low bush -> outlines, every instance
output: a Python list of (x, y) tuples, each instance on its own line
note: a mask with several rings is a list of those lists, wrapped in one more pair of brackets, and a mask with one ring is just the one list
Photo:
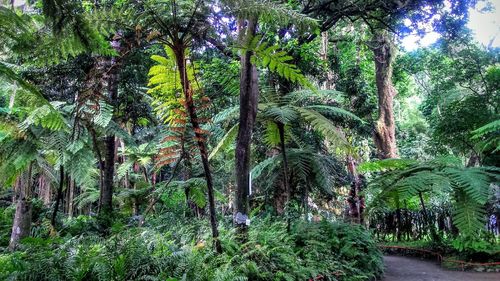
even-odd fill
[(229, 225), (222, 225), (220, 238), (225, 252), (218, 255), (212, 250), (207, 223), (196, 220), (188, 225), (173, 224), (169, 226), (128, 228), (105, 238), (90, 232), (84, 225), (85, 219), (80, 218), (69, 223), (67, 234), (75, 234), (76, 229), (82, 230), (84, 234), (53, 239), (30, 238), (24, 240), (18, 252), (0, 254), (0, 280), (190, 280), (197, 281), (228, 280), (307, 280), (320, 276), (325, 280), (369, 280), (381, 275), (383, 267), (380, 253), (370, 235), (360, 227), (343, 223), (333, 223), (327, 222), (315, 223), (297, 222), (288, 233), (285, 222), (274, 222), (264, 219), (253, 224), (244, 242), (238, 238), (233, 228)]

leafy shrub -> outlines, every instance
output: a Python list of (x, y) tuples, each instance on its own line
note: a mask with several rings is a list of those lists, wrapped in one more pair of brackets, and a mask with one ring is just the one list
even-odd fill
[[(245, 241), (241, 241), (230, 224), (222, 225), (220, 238), (224, 249), (223, 254), (217, 255), (212, 251), (207, 222), (195, 220), (191, 224), (172, 223), (168, 228), (165, 224), (158, 227), (135, 227), (123, 230), (106, 238), (87, 232), (87, 228), (83, 227), (85, 219), (79, 218), (69, 224), (67, 233), (74, 234), (76, 229), (82, 230), (84, 234), (71, 237), (52, 239), (29, 238), (24, 240), (20, 250), (14, 253), (0, 255), (0, 280), (184, 280), (202, 281), (221, 280), (306, 280), (321, 275), (327, 280), (368, 280), (380, 275), (382, 271), (381, 255), (369, 234), (360, 227), (342, 223), (312, 223), (298, 222), (288, 234), (285, 222), (271, 222), (266, 218), (253, 224)], [(94, 220), (90, 219), (88, 223), (93, 224)]]

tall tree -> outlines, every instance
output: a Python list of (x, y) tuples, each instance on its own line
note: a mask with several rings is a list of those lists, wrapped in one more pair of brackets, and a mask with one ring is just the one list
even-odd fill
[[(147, 10), (156, 26), (158, 26), (162, 34), (158, 35), (161, 42), (168, 46), (172, 52), (176, 63), (177, 71), (182, 90), (184, 108), (192, 128), (201, 159), (205, 178), (207, 186), (209, 214), (212, 236), (214, 240), (214, 247), (217, 252), (222, 252), (221, 244), (218, 238), (219, 234), (217, 224), (214, 190), (212, 175), (209, 162), (206, 141), (207, 132), (202, 129), (199, 115), (194, 100), (195, 90), (189, 78), (188, 72), (188, 52), (195, 42), (209, 27), (207, 20), (208, 12), (206, 4), (202, 1), (197, 1), (193, 3), (180, 1), (176, 3), (165, 5), (159, 3)], [(157, 10), (165, 12), (161, 17), (158, 13)]]
[(375, 76), (377, 89), (378, 103), (378, 118), (375, 125), (374, 134), (374, 140), (378, 153), (380, 159), (393, 158), (397, 158), (397, 151), (395, 131), (395, 123), (393, 105), (395, 97), (397, 93), (392, 81), (393, 63), (395, 56), (395, 48), (390, 36), (386, 30), (378, 30), (374, 32), (371, 45), (374, 54), (375, 72)]
[[(244, 229), (246, 225), (246, 219), (248, 215), (248, 201), (250, 178), (250, 167), (251, 145), (252, 134), (255, 123), (259, 95), (258, 80), (258, 73), (256, 65), (252, 62), (251, 58), (253, 53), (251, 50), (243, 49), (240, 55), (240, 83), (239, 126), (237, 138), (235, 157), (236, 165), (236, 181), (237, 185), (235, 197), (235, 211), (236, 215), (235, 220), (236, 224), (239, 228)], [(248, 19), (240, 18), (238, 21), (238, 37), (239, 41), (242, 46), (248, 46), (255, 36), (258, 22), (258, 18), (255, 16)]]

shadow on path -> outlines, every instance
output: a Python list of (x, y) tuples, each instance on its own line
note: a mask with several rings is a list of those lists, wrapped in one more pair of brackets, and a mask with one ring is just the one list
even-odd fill
[(397, 256), (384, 256), (385, 270), (385, 277), (381, 280), (386, 281), (500, 281), (500, 273), (481, 273), (471, 272), (451, 271), (443, 269), (435, 263), (428, 261), (413, 258)]

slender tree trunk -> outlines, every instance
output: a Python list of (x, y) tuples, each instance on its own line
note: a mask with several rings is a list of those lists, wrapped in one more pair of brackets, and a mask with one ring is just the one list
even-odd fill
[(401, 209), (398, 205), (397, 207), (396, 212), (396, 228), (397, 226), (396, 237), (397, 241), (401, 241), (401, 237), (403, 226), (402, 222)]
[(359, 186), (358, 188), (359, 182), (358, 176), (357, 174), (355, 161), (353, 157), (349, 155), (347, 158), (347, 169), (351, 179), (352, 179), (348, 199), (347, 199), (349, 207), (349, 215), (352, 221), (358, 223), (360, 222), (359, 217), (360, 217), (359, 208), (358, 192)]
[(285, 200), (290, 201), (291, 197), (290, 184), (289, 185), (288, 166), (288, 162), (286, 150), (285, 139), (285, 133), (284, 124), (280, 123), (277, 123), (278, 130), (279, 132), (281, 151), (283, 159), (283, 175), (284, 179), (283, 181), (287, 199)]
[(395, 126), (393, 104), (393, 100), (397, 93), (392, 82), (392, 64), (394, 57), (394, 48), (387, 31), (378, 31), (373, 35), (372, 48), (374, 54), (375, 66), (375, 71), (378, 99), (378, 119), (375, 126), (374, 137), (374, 141), (378, 151), (379, 158), (384, 159), (397, 157), (397, 149), (395, 135)]
[(9, 245), (9, 249), (13, 251), (17, 248), (19, 241), (23, 238), (29, 236), (31, 228), (32, 210), (31, 196), (32, 190), (32, 164), (30, 164), (27, 172), (19, 176), (16, 196), (16, 208)]
[(193, 92), (187, 73), (185, 53), (186, 48), (184, 44), (178, 42), (173, 49), (176, 57), (176, 61), (179, 73), (185, 99), (185, 107), (190, 119), (190, 121), (194, 131), (197, 144), (199, 150), (207, 186), (209, 213), (212, 235), (214, 241), (214, 245), (216, 252), (221, 253), (222, 251), (221, 245), (218, 239), (219, 234), (218, 232), (215, 205), (214, 190), (212, 177), (209, 164), (207, 148), (206, 147), (206, 134), (202, 129), (200, 125), (193, 99)]
[[(281, 150), (282, 155), (283, 159), (283, 181), (286, 194), (286, 201), (290, 203), (291, 197), (291, 190), (289, 182), (288, 169), (288, 161), (286, 151), (285, 137), (285, 133), (284, 124), (280, 122), (277, 125), (279, 133)], [(287, 218), (287, 231), (290, 231), (291, 223), (290, 218)]]
[(440, 241), (439, 236), (438, 236), (434, 227), (434, 223), (430, 220), (424, 201), (423, 196), (421, 192), (418, 193), (418, 194), (420, 202), (422, 207), (424, 220), (425, 224), (429, 230), (431, 235), (431, 238), (435, 241)]
[(328, 60), (329, 42), (329, 40), (328, 31), (326, 31), (321, 33), (321, 49), (320, 54), (321, 60), (322, 60), (326, 63), (327, 67), (326, 71), (325, 72), (324, 83), (323, 81), (322, 89), (328, 90), (335, 89), (336, 80), (336, 76), (334, 71)]
[(69, 218), (72, 218), (74, 214), (74, 203), (73, 203), (75, 192), (75, 180), (70, 179), (69, 182), (69, 187), (68, 193), (69, 191), (68, 202), (68, 214)]
[[(240, 65), (241, 69), (240, 78), (240, 84), (239, 127), (236, 146), (235, 159), (236, 190), (235, 199), (235, 221), (236, 225), (243, 234), (246, 230), (246, 225), (245, 218), (248, 216), (249, 206), (248, 198), (249, 194), (251, 142), (257, 111), (259, 94), (258, 85), (258, 74), (256, 66), (251, 61), (252, 52), (242, 50), (240, 58)], [(257, 18), (247, 20), (239, 19), (238, 23), (239, 33), (239, 40), (242, 45), (246, 45), (256, 35), (257, 22)]]
[(59, 186), (57, 192), (56, 200), (53, 211), (51, 219), (51, 224), (53, 228), (55, 228), (55, 224), (58, 211), (61, 200), (62, 202), (63, 196), (64, 176), (64, 166), (61, 165), (60, 168), (60, 173)]

